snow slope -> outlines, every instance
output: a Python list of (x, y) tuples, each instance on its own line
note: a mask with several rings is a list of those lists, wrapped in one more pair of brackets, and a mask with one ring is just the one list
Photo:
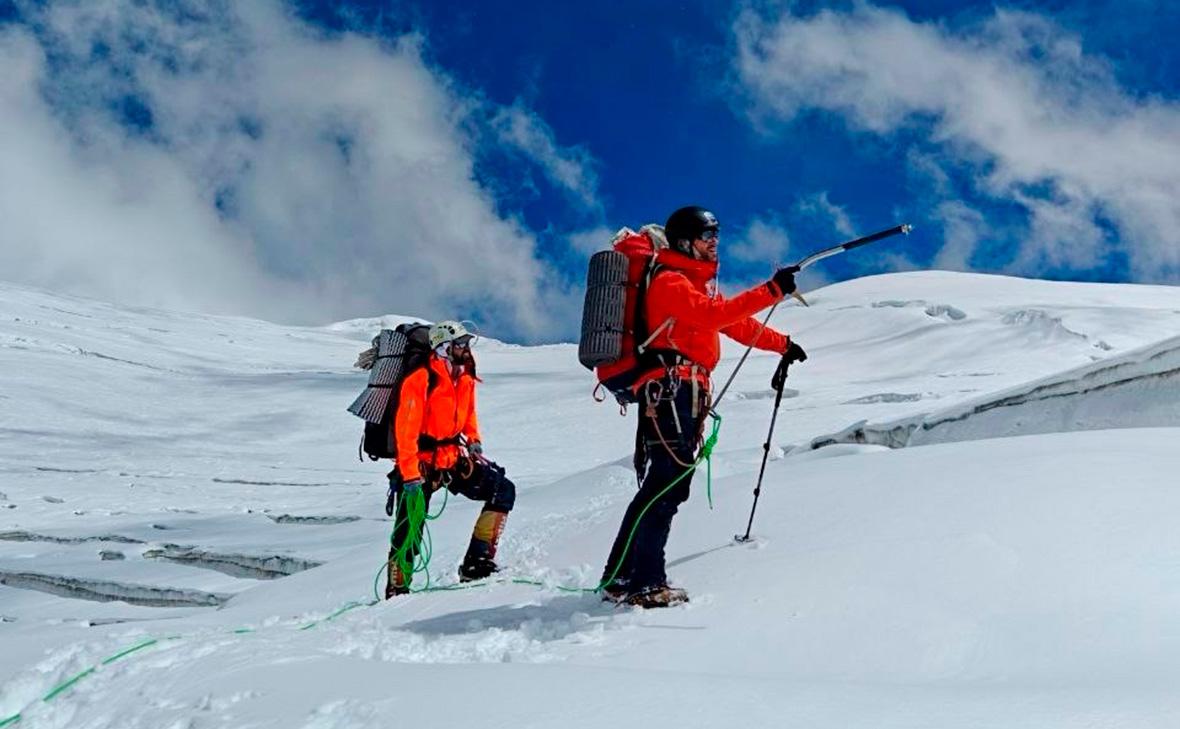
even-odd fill
[[(370, 599), (388, 537), (382, 465), (355, 460), (359, 421), (344, 411), (366, 379), (349, 366), (380, 323), (365, 319), (321, 328), (283, 327), (251, 320), (124, 308), (0, 284), (0, 581), (0, 721), (20, 713), (19, 726), (76, 727), (244, 726), (377, 727), (408, 720), (428, 726), (594, 726), (634, 717), (665, 718), (683, 726), (1175, 726), (1180, 718), (1180, 586), (1174, 575), (1180, 544), (1169, 518), (1177, 509), (1175, 383), (1124, 392), (1119, 417), (1085, 424), (1045, 416), (1041, 434), (1003, 439), (1029, 411), (995, 407), (952, 442), (898, 451), (865, 443), (789, 449), (860, 421), (893, 424), (974, 407), (1051, 383), (1078, 382), (1112, 364), (1155, 361), (1147, 352), (1173, 352), (1180, 323), (1180, 290), (1164, 287), (1064, 283), (928, 272), (865, 278), (810, 293), (811, 309), (787, 304), (772, 319), (806, 347), (812, 359), (793, 368), (779, 418), (751, 546), (731, 538), (743, 530), (770, 414), (773, 356), (753, 353), (720, 408), (724, 421), (713, 466), (715, 510), (709, 510), (700, 473), (669, 542), (670, 575), (695, 598), (687, 607), (653, 612), (618, 610), (558, 586), (592, 586), (635, 481), (628, 464), (634, 419), (589, 398), (593, 379), (577, 365), (574, 346), (519, 347), (484, 338), (476, 347), (482, 377), (480, 412), (489, 454), (507, 467), (521, 490), (501, 551), (510, 576), (541, 581), (541, 587), (503, 582), (336, 611)], [(450, 585), (478, 507), (455, 498), (432, 526), (434, 582)], [(46, 702), (47, 692), (103, 660), (149, 639), (159, 641), (107, 664)], [(1074, 407), (1108, 411), (1101, 394), (1074, 387)], [(729, 346), (717, 377), (726, 377), (742, 350)]]

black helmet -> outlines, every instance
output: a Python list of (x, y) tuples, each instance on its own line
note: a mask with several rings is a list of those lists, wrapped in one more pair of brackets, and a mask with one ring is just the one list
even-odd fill
[(691, 250), (691, 243), (707, 230), (719, 230), (719, 224), (715, 215), (707, 209), (697, 206), (689, 206), (678, 209), (670, 215), (665, 224), (665, 234), (671, 248), (687, 255)]

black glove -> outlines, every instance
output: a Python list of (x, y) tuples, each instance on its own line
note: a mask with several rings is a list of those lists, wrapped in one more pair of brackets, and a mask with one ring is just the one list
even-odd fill
[(802, 347), (792, 340), (789, 340), (789, 345), (782, 358), (788, 365), (793, 363), (806, 361), (808, 357)]
[(796, 289), (794, 275), (799, 269), (794, 266), (788, 266), (777, 270), (773, 275), (771, 280), (783, 296), (791, 295)]
[(394, 472), (389, 475), (390, 486), (387, 492), (386, 512), (388, 516), (393, 516), (395, 508), (395, 500), (398, 492), (403, 492), (408, 496), (416, 492), (420, 493), (424, 485), (424, 479), (418, 478), (403, 482), (398, 474)]
[(792, 340), (789, 343), (788, 347), (774, 373), (771, 380), (771, 386), (776, 391), (781, 391), (784, 387), (789, 366), (793, 363), (806, 361), (807, 356), (804, 350)]

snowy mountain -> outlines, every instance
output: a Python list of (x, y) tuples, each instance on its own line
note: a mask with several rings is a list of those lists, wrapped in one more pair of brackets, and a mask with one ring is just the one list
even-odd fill
[[(863, 278), (808, 293), (810, 308), (785, 303), (771, 319), (807, 349), (810, 360), (791, 369), (750, 544), (740, 545), (771, 412), (773, 355), (753, 353), (718, 409), (723, 419), (712, 467), (712, 511), (701, 471), (669, 543), (670, 576), (694, 597), (689, 605), (662, 611), (622, 610), (565, 587), (593, 587), (635, 481), (629, 465), (635, 417), (590, 397), (594, 379), (577, 364), (575, 345), (522, 347), (484, 338), (475, 346), (483, 384), (478, 405), (488, 454), (506, 467), (521, 491), (501, 548), (507, 578), (464, 590), (428, 592), (370, 605), (388, 541), (383, 464), (356, 460), (361, 422), (344, 411), (366, 380), (351, 364), (376, 331), (403, 318), (357, 320), (319, 328), (284, 327), (254, 320), (126, 308), (9, 285), (0, 287), (0, 727), (385, 727), (403, 721), (422, 726), (578, 727), (655, 722), (677, 726), (922, 727), (1172, 727), (1180, 725), (1180, 538), (1172, 524), (1180, 503), (1173, 476), (1180, 468), (1180, 288), (1052, 282), (927, 271)], [(453, 497), (432, 527), (432, 583), (451, 585), (478, 506)], [(715, 378), (723, 383), (743, 351), (731, 343)]]

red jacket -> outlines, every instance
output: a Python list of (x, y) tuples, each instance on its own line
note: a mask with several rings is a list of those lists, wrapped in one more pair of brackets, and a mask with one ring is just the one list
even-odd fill
[[(761, 284), (728, 299), (714, 292), (718, 263), (698, 260), (668, 248), (658, 253), (657, 262), (661, 267), (649, 285), (646, 302), (647, 329), (653, 333), (670, 318), (670, 323), (656, 335), (647, 348), (675, 350), (703, 370), (694, 373), (689, 365), (681, 369), (681, 377), (694, 375), (705, 384), (720, 358), (720, 332), (742, 344), (783, 354), (789, 345), (789, 337), (767, 326), (758, 333), (762, 323), (751, 316), (780, 300), (782, 295), (773, 283)], [(663, 374), (663, 369), (654, 369), (640, 377), (636, 387)]]
[[(475, 406), (475, 390), (476, 378), (469, 369), (464, 369), (456, 379), (451, 376), (449, 363), (435, 354), (431, 354), (427, 365), (407, 375), (401, 387), (394, 425), (398, 457), (398, 470), (405, 481), (422, 477), (420, 464), (425, 463), (438, 470), (452, 468), (459, 458), (458, 446), (452, 443), (419, 449), (421, 435), (436, 440), (453, 439), (462, 434), (468, 442), (480, 442)], [(432, 370), (435, 383), (433, 389), (428, 388), (430, 376), (426, 368)]]

